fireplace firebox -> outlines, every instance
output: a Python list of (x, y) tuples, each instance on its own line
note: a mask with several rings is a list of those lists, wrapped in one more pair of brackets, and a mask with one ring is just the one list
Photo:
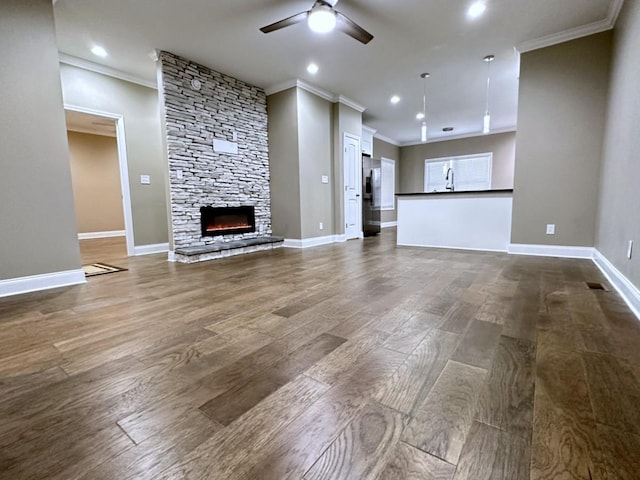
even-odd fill
[(214, 236), (255, 232), (255, 212), (253, 206), (228, 207), (216, 207), (204, 206), (200, 208), (201, 218), (201, 226), (202, 236)]

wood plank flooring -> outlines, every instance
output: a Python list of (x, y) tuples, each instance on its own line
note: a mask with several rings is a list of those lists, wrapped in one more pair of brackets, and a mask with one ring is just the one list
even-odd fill
[(303, 250), (280, 249), (190, 265), (167, 263), (165, 254), (126, 258), (124, 238), (81, 241), (83, 263), (107, 262), (129, 270), (90, 278), (84, 285), (0, 299), (0, 479), (105, 479), (486, 480), (636, 480), (640, 478), (640, 323), (614, 291), (589, 290), (586, 281), (607, 283), (591, 261), (488, 253), (396, 247), (394, 229), (386, 229), (377, 237)]

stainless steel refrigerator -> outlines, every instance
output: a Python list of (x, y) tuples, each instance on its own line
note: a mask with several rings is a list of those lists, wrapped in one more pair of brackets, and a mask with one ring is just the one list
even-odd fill
[(363, 187), (362, 203), (363, 213), (363, 230), (364, 236), (373, 236), (380, 232), (381, 226), (381, 160), (372, 158), (367, 155), (363, 155), (363, 179), (362, 183)]

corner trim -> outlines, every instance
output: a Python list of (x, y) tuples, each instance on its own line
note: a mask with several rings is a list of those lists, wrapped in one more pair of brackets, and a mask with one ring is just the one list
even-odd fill
[(350, 99), (342, 95), (335, 95), (327, 91), (313, 85), (303, 80), (297, 79), (293, 79), (265, 88), (265, 93), (268, 96), (296, 87), (309, 92), (332, 103), (341, 103), (354, 109), (361, 113), (365, 111), (367, 108)]
[(614, 27), (622, 7), (624, 0), (613, 0), (611, 4), (606, 18), (589, 24), (573, 28), (560, 32), (523, 42), (515, 47), (519, 52), (523, 53), (555, 45), (580, 38), (612, 29)]
[(393, 139), (390, 138), (378, 133), (374, 133), (373, 136), (375, 138), (382, 141), (397, 147), (401, 147), (401, 144)]
[(167, 243), (163, 243), (143, 245), (134, 247), (134, 255), (138, 256), (159, 253), (169, 252), (169, 245), (167, 241)]
[(562, 246), (535, 244), (510, 244), (508, 248), (508, 253), (516, 255), (526, 255), (552, 257), (588, 259), (592, 259), (593, 257), (594, 247), (568, 246)]
[(125, 230), (120, 230), (116, 231), (108, 231), (94, 232), (78, 233), (78, 240), (93, 239), (103, 238), (120, 237), (124, 237), (126, 234)]
[(167, 261), (170, 262), (174, 263), (177, 261), (175, 251), (171, 250), (169, 250), (167, 256)]
[[(382, 222), (381, 224), (381, 228), (384, 228), (397, 227), (397, 221), (392, 221), (390, 222)], [(391, 210), (393, 210), (392, 208)]]
[(494, 134), (499, 134), (515, 132), (517, 131), (517, 126), (510, 126), (497, 129), (493, 129), (489, 134), (485, 134), (480, 131), (466, 133), (462, 133), (457, 135), (453, 135), (438, 137), (430, 139), (426, 142), (418, 142), (414, 141), (399, 143), (401, 144), (396, 145), (402, 147), (412, 146), (435, 143), (456, 140), (478, 137), (496, 135)]
[(342, 242), (346, 241), (346, 237), (343, 235), (328, 235), (330, 236), (316, 237), (304, 239), (285, 239), (284, 242), (283, 247), (288, 248), (294, 248), (301, 249), (308, 248)]
[(593, 261), (598, 267), (607, 279), (620, 295), (638, 319), (640, 319), (640, 290), (630, 282), (628, 278), (624, 275), (603, 255), (596, 249), (594, 249)]
[(334, 99), (334, 103), (337, 102), (347, 106), (359, 112), (359, 113), (363, 113), (366, 109), (366, 107), (342, 95), (339, 95), (335, 101)]
[(71, 270), (14, 278), (12, 279), (0, 280), (0, 297), (15, 295), (37, 291), (87, 283), (83, 269), (77, 269)]
[(157, 85), (152, 82), (119, 70), (84, 59), (60, 52), (59, 53), (59, 62), (79, 68), (133, 83), (157, 90)]

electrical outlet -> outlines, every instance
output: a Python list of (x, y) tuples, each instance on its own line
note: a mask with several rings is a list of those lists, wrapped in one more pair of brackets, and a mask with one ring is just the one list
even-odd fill
[(182, 180), (183, 178), (183, 171), (181, 170), (177, 170), (176, 173), (176, 177), (178, 180)]
[(322, 230), (323, 230), (323, 222), (320, 222), (319, 225), (319, 229)]
[(549, 235), (555, 235), (555, 224), (547, 224), (546, 227), (546, 234)]
[(628, 243), (627, 254), (627, 258), (630, 259), (632, 258), (633, 242), (631, 239)]
[(143, 185), (147, 185), (151, 184), (150, 176), (148, 175), (140, 175), (140, 183)]

